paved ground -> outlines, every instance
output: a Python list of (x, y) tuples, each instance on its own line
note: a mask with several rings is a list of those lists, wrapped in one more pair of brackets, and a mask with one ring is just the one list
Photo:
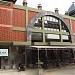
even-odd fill
[(16, 70), (0, 70), (0, 75), (38, 75), (38, 70), (29, 69), (25, 71), (21, 71), (19, 72)]
[[(71, 65), (73, 66), (69, 66), (58, 69), (59, 68), (53, 69), (44, 70), (42, 74), (40, 75), (75, 75), (75, 65)], [(0, 70), (0, 75), (39, 75), (39, 73), (37, 69), (28, 69), (25, 71), (18, 72), (17, 70)]]
[(66, 66), (68, 67), (64, 67), (59, 69), (55, 69), (45, 70), (43, 74), (41, 75), (75, 75), (75, 66)]

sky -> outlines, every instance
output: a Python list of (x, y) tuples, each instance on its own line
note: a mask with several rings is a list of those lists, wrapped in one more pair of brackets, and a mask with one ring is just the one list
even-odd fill
[[(72, 4), (72, 2), (75, 2), (75, 0), (27, 0), (28, 4), (28, 8), (29, 7), (37, 8), (37, 5), (40, 4), (42, 5), (42, 9), (48, 11), (53, 11), (54, 13), (55, 8), (58, 8), (59, 9), (59, 13), (62, 14), (66, 13), (64, 12), (67, 11)], [(23, 1), (24, 0), (17, 0), (16, 4), (21, 5), (22, 5)]]

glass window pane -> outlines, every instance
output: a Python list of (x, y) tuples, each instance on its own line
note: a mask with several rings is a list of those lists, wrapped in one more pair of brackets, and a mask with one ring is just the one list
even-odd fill
[(53, 18), (53, 22), (55, 22), (55, 18)]
[(47, 38), (50, 39), (60, 39), (60, 36), (55, 34), (47, 34)]
[(47, 20), (50, 21), (50, 17), (48, 16), (47, 15)]
[(68, 35), (62, 35), (62, 39), (67, 40), (68, 40)]
[(50, 17), (50, 21), (52, 21), (52, 17)]
[(58, 22), (57, 18), (56, 21), (57, 22)]
[(38, 21), (37, 19), (35, 23), (38, 23)]
[(43, 21), (46, 23), (47, 25), (47, 21)]

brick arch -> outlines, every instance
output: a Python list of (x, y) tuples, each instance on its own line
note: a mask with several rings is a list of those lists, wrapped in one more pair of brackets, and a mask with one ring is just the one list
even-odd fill
[(69, 26), (71, 25), (68, 25), (68, 24), (63, 17), (62, 17), (58, 14), (55, 13), (51, 11), (44, 11), (39, 13), (33, 17), (28, 25), (27, 30), (27, 41), (31, 41), (32, 30), (37, 19), (44, 16), (49, 15), (53, 16), (59, 19), (63, 22), (64, 22), (64, 23), (68, 29), (71, 36), (71, 41), (74, 42), (73, 40), (72, 31), (71, 31)]

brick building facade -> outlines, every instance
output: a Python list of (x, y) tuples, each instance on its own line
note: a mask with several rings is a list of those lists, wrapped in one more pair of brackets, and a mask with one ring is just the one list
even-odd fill
[[(65, 50), (67, 50), (70, 54), (71, 52), (71, 59), (68, 60), (70, 60), (74, 59), (74, 48), (71, 48), (75, 46), (75, 18), (70, 16), (57, 14), (58, 13), (48, 12), (50, 13), (44, 12), (47, 13), (43, 15), (44, 10), (32, 8), (31, 7), (16, 5), (12, 3), (14, 2), (0, 1), (0, 48), (3, 49), (8, 49), (9, 51), (8, 57), (0, 57), (1, 64), (0, 62), (1, 67), (0, 68), (12, 68), (12, 64), (16, 64), (16, 63), (21, 61), (27, 65), (28, 67), (29, 65), (27, 64), (33, 64), (32, 60), (35, 61), (30, 57), (32, 56), (33, 57), (31, 53), (35, 54), (34, 53), (34, 52), (36, 53), (38, 52), (33, 51), (37, 48), (31, 48), (28, 46), (49, 46), (49, 48), (46, 49), (48, 49), (55, 50), (56, 53), (54, 54), (58, 53), (59, 56), (61, 54), (58, 51), (56, 52), (56, 49), (62, 51), (61, 53)], [(27, 26), (29, 25), (33, 25), (31, 24), (35, 24), (32, 30), (31, 31), (32, 33), (37, 33), (38, 34), (35, 34), (35, 35), (33, 34), (32, 35), (32, 36), (39, 35), (39, 36), (36, 37), (38, 38), (33, 37), (35, 38), (32, 37), (30, 41), (27, 41), (27, 36), (28, 36), (27, 32), (27, 28), (31, 26)], [(44, 26), (46, 22), (47, 23), (48, 22), (49, 18), (47, 19), (43, 17), (45, 16), (50, 16), (52, 21), (50, 21), (52, 26), (51, 26), (49, 30), (47, 26)], [(56, 38), (51, 39), (53, 38), (48, 38), (51, 34), (59, 38), (54, 39)], [(28, 51), (31, 56), (27, 56), (27, 58), (25, 54), (26, 52), (25, 50), (27, 50), (27, 54), (28, 54)], [(53, 47), (57, 46), (61, 48), (50, 48), (51, 45)], [(55, 28), (54, 24), (56, 24), (59, 26)], [(38, 20), (39, 24), (39, 26), (38, 26), (37, 22), (36, 22)], [(45, 52), (45, 48), (41, 48), (44, 50)], [(40, 58), (40, 60), (44, 58), (42, 58), (41, 59), (42, 55)], [(46, 35), (47, 35), (47, 39), (46, 40)], [(29, 50), (33, 50), (32, 52)], [(66, 39), (62, 38), (65, 37)], [(43, 52), (44, 51), (40, 52), (43, 53)], [(41, 34), (39, 34), (38, 33), (41, 33)], [(33, 21), (35, 20), (36, 20), (36, 21)], [(50, 34), (48, 35), (46, 34)], [(42, 37), (42, 39), (40, 38)], [(42, 61), (44, 61), (43, 59)], [(55, 20), (57, 21), (54, 21)], [(42, 34), (42, 35), (41, 37), (41, 35)], [(48, 52), (47, 53), (48, 55)]]

